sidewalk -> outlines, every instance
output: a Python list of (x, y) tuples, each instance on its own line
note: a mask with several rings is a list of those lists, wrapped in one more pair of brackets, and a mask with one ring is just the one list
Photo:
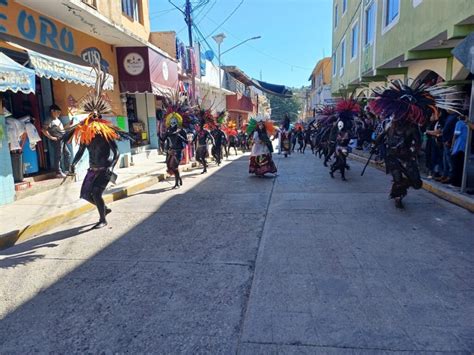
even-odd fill
[[(468, 210), (469, 211), (474, 213), (474, 197), (471, 195), (461, 193), (455, 189), (433, 180), (422, 177), (423, 183), (423, 189), (424, 189), (443, 199)], [(354, 150), (348, 156), (353, 159), (361, 162), (366, 163), (369, 156), (368, 152), (356, 150)], [(377, 164), (372, 159), (369, 165), (380, 170), (385, 171), (385, 167), (383, 165)]]
[[(18, 200), (11, 204), (0, 207), (1, 224), (0, 237), (0, 250), (11, 246), (18, 242), (26, 240), (82, 214), (95, 209), (93, 205), (79, 198), (82, 181), (67, 183), (38, 194)], [(104, 195), (106, 203), (125, 198), (158, 182), (165, 180), (168, 176), (166, 172), (165, 155), (155, 155), (149, 159), (143, 160), (128, 168), (114, 169), (118, 176), (117, 185), (109, 185)], [(193, 163), (181, 166), (181, 170), (188, 170), (193, 167)]]

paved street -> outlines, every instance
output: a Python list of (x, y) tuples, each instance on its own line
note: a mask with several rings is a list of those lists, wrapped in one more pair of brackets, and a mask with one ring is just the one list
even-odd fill
[(439, 199), (424, 191), (410, 191), (404, 211), (398, 211), (387, 197), (390, 181), (382, 172), (369, 168), (364, 177), (360, 177), (361, 164), (352, 161), (347, 182), (331, 178), (319, 159), (309, 154), (296, 154), (286, 159), (275, 155), (280, 177), (261, 179), (247, 176), (247, 156), (235, 159), (205, 175), (196, 170), (186, 173), (183, 189), (170, 191), (171, 181), (158, 184), (129, 198), (113, 203), (108, 228), (97, 231), (88, 230), (97, 220), (96, 212), (90, 213), (37, 238), (0, 252), (0, 353), (207, 353), (265, 354), (270, 353), (380, 353), (384, 351), (474, 352), (474, 219), (472, 214)]

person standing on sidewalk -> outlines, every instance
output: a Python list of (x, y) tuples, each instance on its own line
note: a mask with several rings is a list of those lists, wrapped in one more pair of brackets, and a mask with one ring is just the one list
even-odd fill
[(443, 151), (443, 171), (442, 178), (439, 180), (444, 184), (448, 184), (452, 182), (453, 174), (453, 165), (451, 152), (454, 135), (455, 128), (457, 123), (459, 119), (459, 116), (456, 112), (450, 111), (447, 113), (449, 114), (443, 127), (442, 135)]
[(53, 165), (58, 178), (63, 178), (66, 176), (61, 167), (61, 162), (63, 161), (65, 171), (69, 170), (71, 155), (71, 153), (68, 146), (62, 139), (65, 133), (65, 129), (68, 129), (72, 124), (72, 120), (64, 126), (60, 119), (61, 111), (60, 107), (54, 104), (50, 106), (50, 117), (44, 122), (42, 131), (45, 136), (50, 140), (54, 150), (54, 161)]
[(464, 162), (466, 143), (467, 138), (469, 129), (467, 123), (467, 115), (462, 115), (459, 120), (456, 124), (455, 128), (451, 154), (452, 163), (453, 163), (452, 185), (456, 187), (461, 187), (463, 174)]

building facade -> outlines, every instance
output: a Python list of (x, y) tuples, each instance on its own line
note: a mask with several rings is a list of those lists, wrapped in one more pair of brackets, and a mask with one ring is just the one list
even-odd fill
[[(32, 176), (46, 175), (53, 170), (53, 150), (49, 142), (41, 133), (42, 124), (49, 118), (49, 106), (54, 103), (62, 108), (61, 120), (65, 123), (72, 119), (75, 123), (82, 117), (78, 111), (79, 102), (94, 86), (95, 76), (90, 67), (100, 62), (102, 67), (109, 75), (105, 92), (114, 112), (106, 118), (125, 130), (131, 130), (127, 93), (124, 89), (120, 74), (126, 64), (118, 55), (118, 48), (149, 48), (158, 59), (152, 63), (162, 66), (155, 68), (158, 77), (176, 78), (176, 60), (149, 43), (150, 31), (148, 0), (68, 0), (64, 1), (50, 0), (2, 0), (0, 4), (0, 53), (6, 58), (27, 71), (34, 70), (33, 89), (18, 91), (2, 84), (0, 119), (0, 160), (0, 204), (11, 203), (14, 199), (20, 178), (15, 173), (18, 169), (16, 155), (22, 155), (22, 169)], [(8, 141), (6, 121), (15, 119), (29, 115), (42, 140), (33, 145), (24, 144), (21, 150), (9, 151), (12, 146)], [(157, 145), (155, 105), (155, 97), (150, 98), (154, 105), (148, 104), (147, 93), (138, 91), (133, 94), (143, 95), (136, 100), (134, 108), (138, 113), (146, 128), (147, 143)], [(124, 156), (130, 155), (130, 142), (119, 142), (119, 149)], [(150, 70), (137, 63), (129, 65), (129, 71)], [(77, 169), (79, 176), (84, 175), (87, 164), (87, 157)], [(34, 178), (27, 178), (27, 183), (34, 182)], [(78, 148), (72, 145), (73, 153)], [(122, 165), (128, 159), (122, 159)], [(175, 86), (175, 81), (168, 86)], [(4, 115), (10, 115), (7, 120)]]
[(418, 79), (429, 81), (461, 82), (468, 77), (468, 73), (452, 55), (451, 50), (468, 34), (474, 30), (474, 2), (470, 0), (359, 0), (333, 0), (333, 46), (332, 50), (331, 89), (333, 95), (340, 95), (342, 91), (356, 89), (360, 95), (367, 95), (368, 91), (362, 88), (370, 88), (391, 79)]
[(311, 86), (309, 92), (309, 96), (307, 104), (308, 108), (311, 117), (315, 117), (315, 109), (320, 105), (328, 104), (331, 100), (331, 75), (332, 67), (331, 58), (327, 57), (320, 60), (316, 65), (309, 79), (311, 82)]

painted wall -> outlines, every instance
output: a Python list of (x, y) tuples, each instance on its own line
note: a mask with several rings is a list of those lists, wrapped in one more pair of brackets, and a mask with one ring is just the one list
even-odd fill
[(15, 196), (14, 183), (12, 171), (12, 167), (9, 149), (8, 145), (8, 141), (5, 123), (5, 119), (3, 115), (0, 115), (0, 205), (11, 203), (14, 201)]
[(176, 32), (172, 31), (168, 31), (164, 32), (151, 32), (149, 40), (151, 43), (164, 51), (169, 54), (172, 58), (176, 58)]
[(134, 21), (122, 12), (122, 8), (121, 1), (117, 0), (98, 0), (98, 12), (105, 16), (118, 25), (123, 27), (145, 40), (148, 41), (150, 33), (149, 0), (139, 0), (140, 4), (139, 6), (141, 14), (142, 23), (138, 21)]
[[(399, 18), (395, 20), (392, 28), (385, 28), (383, 21), (386, 0), (347, 1), (348, 5), (347, 13), (342, 16), (342, 0), (333, 0), (333, 53), (337, 53), (337, 72), (332, 78), (332, 91), (336, 94), (342, 85), (357, 84), (359, 80), (370, 79), (375, 74), (373, 70), (379, 68), (394, 59), (406, 54), (411, 50), (445, 31), (448, 33), (448, 38), (453, 32), (456, 25), (474, 15), (474, 2), (470, 0), (422, 0), (416, 8), (414, 0), (400, 0)], [(372, 2), (376, 6), (374, 43), (364, 47), (365, 32), (364, 27), (366, 9)], [(351, 61), (351, 37), (352, 27), (358, 20), (359, 26), (359, 51), (356, 59)], [(343, 74), (340, 73), (341, 43), (344, 36), (346, 44), (345, 64)], [(426, 69), (437, 70), (446, 62), (442, 59), (436, 62), (432, 61), (423, 61)], [(338, 26), (334, 29), (334, 10), (337, 4), (339, 12)], [(451, 69), (445, 69), (441, 70), (447, 74)], [(413, 63), (409, 62), (404, 65), (410, 67)], [(417, 71), (416, 67), (410, 71)], [(418, 66), (417, 62), (412, 65)]]

